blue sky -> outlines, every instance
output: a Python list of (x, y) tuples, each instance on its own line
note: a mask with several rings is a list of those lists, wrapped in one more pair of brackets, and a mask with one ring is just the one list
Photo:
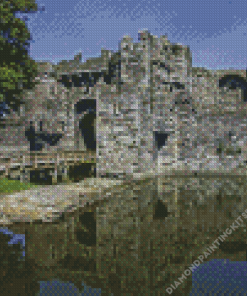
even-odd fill
[[(132, 0), (35, 0), (39, 7), (45, 6), (45, 11), (29, 14), (26, 23), (34, 40), (30, 44), (30, 56), (37, 61), (49, 61), (56, 63), (62, 60), (69, 60), (81, 51), (84, 62), (87, 58), (100, 56), (101, 48), (116, 51), (120, 41), (124, 35), (130, 35), (134, 42), (138, 42), (138, 30), (147, 29), (154, 35), (168, 35), (168, 39), (173, 43), (180, 43), (191, 47), (193, 67), (205, 67), (209, 69), (247, 69), (247, 0), (241, 0)], [(15, 16), (20, 17), (26, 14), (18, 14)]]

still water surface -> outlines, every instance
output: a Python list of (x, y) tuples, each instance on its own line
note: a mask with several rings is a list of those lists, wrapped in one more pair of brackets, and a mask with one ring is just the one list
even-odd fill
[[(79, 268), (67, 264), (62, 260), (51, 268), (51, 273), (41, 272), (43, 267), (38, 264), (35, 268), (36, 279), (31, 279), (37, 283), (33, 287), (33, 295), (104, 295), (132, 295), (176, 295), (246, 295), (247, 287), (247, 270), (246, 255), (247, 251), (246, 228), (246, 220), (242, 214), (247, 208), (246, 189), (247, 179), (231, 178), (208, 177), (175, 178), (159, 177), (144, 181), (128, 183), (117, 190), (108, 201), (101, 204), (95, 209), (95, 221), (90, 221), (91, 215), (79, 214), (81, 226), (84, 230), (89, 226), (91, 236), (95, 233), (95, 239), (87, 240), (84, 233), (79, 229), (70, 243), (74, 246), (66, 249), (70, 261), (74, 255), (76, 261), (80, 262), (80, 256), (83, 250), (94, 263), (92, 268), (87, 268), (82, 263)], [(233, 223), (235, 228), (217, 247), (193, 272), (191, 277), (184, 279), (182, 284), (175, 288), (175, 284), (185, 271)], [(25, 235), (15, 234), (11, 236), (11, 230), (0, 230), (10, 237), (9, 245), (20, 243), (26, 249), (31, 236), (25, 241)], [(20, 250), (21, 259), (32, 258), (37, 263), (38, 256), (42, 258), (44, 250), (38, 246), (38, 241), (31, 242), (35, 244), (36, 251), (35, 256), (31, 255), (34, 249), (30, 249), (26, 254), (24, 249)], [(94, 282), (91, 277), (96, 278), (94, 288), (90, 288), (90, 283)], [(239, 216), (242, 216), (242, 223), (234, 223)], [(97, 256), (92, 256), (91, 249), (96, 251)], [(75, 251), (78, 246), (80, 255)], [(76, 283), (75, 278), (72, 273), (77, 274)], [(63, 275), (62, 279), (56, 275)], [(43, 278), (38, 279), (41, 273)]]

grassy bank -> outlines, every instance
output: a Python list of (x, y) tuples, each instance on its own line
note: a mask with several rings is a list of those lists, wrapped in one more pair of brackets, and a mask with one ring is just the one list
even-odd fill
[(1, 179), (0, 180), (0, 193), (4, 193), (6, 194), (14, 192), (23, 190), (27, 190), (34, 187), (38, 187), (40, 185), (37, 185), (29, 183), (21, 183), (20, 181), (16, 180), (9, 180), (5, 178)]

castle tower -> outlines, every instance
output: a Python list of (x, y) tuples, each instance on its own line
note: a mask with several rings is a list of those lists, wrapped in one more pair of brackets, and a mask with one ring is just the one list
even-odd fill
[(138, 32), (138, 37), (139, 41), (137, 49), (139, 54), (141, 54), (140, 65), (142, 76), (138, 77), (138, 84), (137, 91), (138, 97), (140, 101), (139, 106), (139, 115), (140, 119), (139, 124), (139, 138), (138, 161), (138, 168), (137, 173), (146, 173), (152, 170), (153, 158), (153, 131), (151, 103), (152, 99), (152, 90), (151, 77), (152, 73), (151, 60), (151, 50), (153, 46), (153, 37), (148, 30), (142, 30)]

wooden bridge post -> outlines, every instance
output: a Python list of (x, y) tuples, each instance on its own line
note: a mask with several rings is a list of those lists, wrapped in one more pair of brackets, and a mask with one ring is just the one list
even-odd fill
[(21, 160), (20, 161), (20, 182), (23, 182), (21, 183), (25, 182), (25, 155), (23, 155)]
[(54, 165), (54, 172), (52, 176), (52, 184), (57, 184), (57, 180), (58, 166), (59, 157), (57, 153), (56, 161)]
[(26, 168), (26, 164), (29, 165), (30, 155), (28, 156), (29, 155), (24, 155), (23, 155), (21, 160), (20, 158), (20, 181), (22, 182), (26, 182), (30, 183), (30, 169), (28, 169)]
[(9, 177), (10, 169), (10, 162), (7, 162), (6, 166), (5, 167), (5, 178), (8, 178)]
[(66, 161), (63, 168), (64, 172), (62, 174), (62, 182), (66, 182), (68, 179), (68, 171), (67, 164)]

